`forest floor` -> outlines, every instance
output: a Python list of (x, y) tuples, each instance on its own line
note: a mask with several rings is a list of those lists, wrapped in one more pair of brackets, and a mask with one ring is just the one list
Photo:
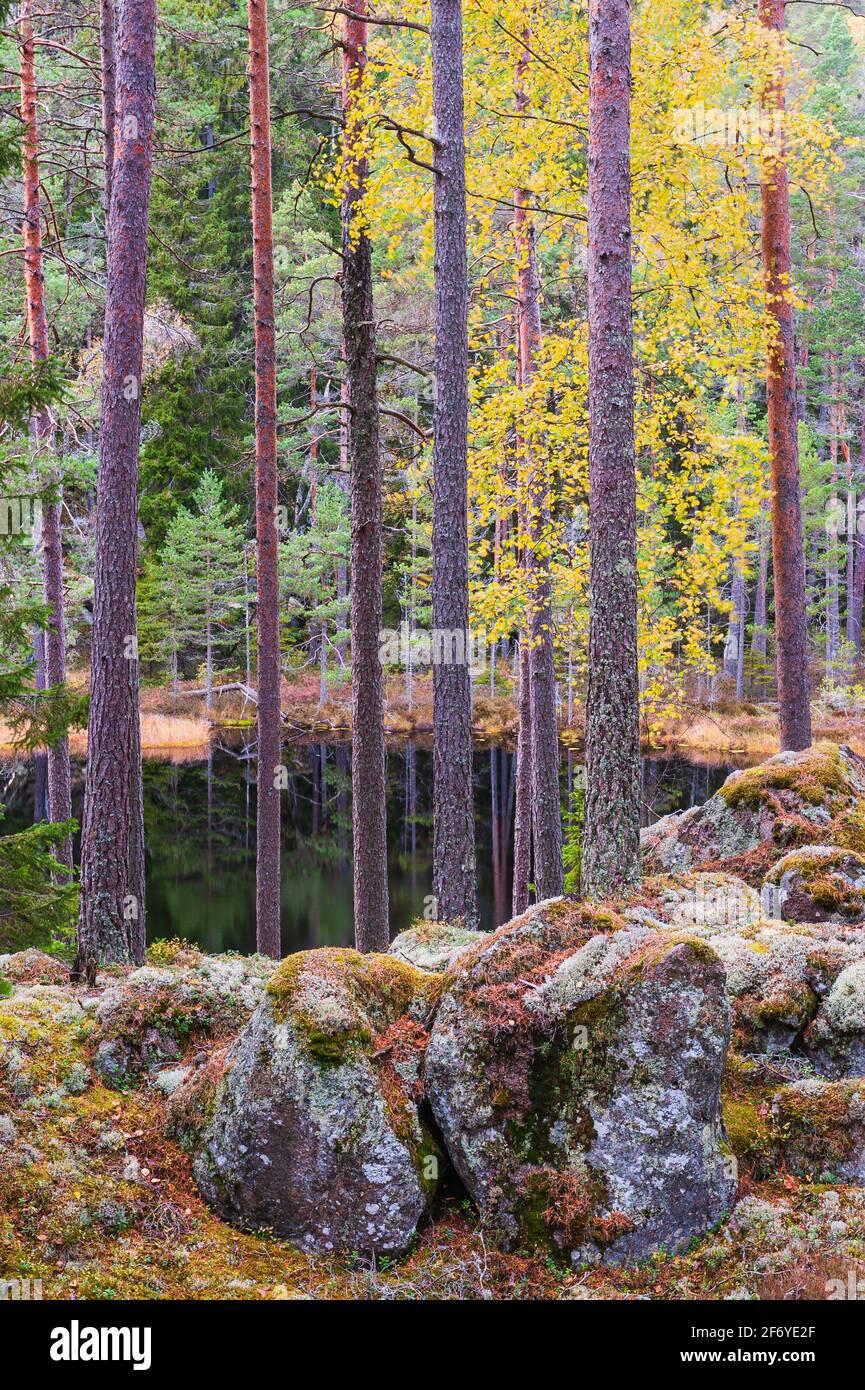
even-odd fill
[[(732, 1143), (741, 1135), (742, 1186), (735, 1212), (678, 1256), (661, 1253), (633, 1268), (562, 1269), (550, 1256), (502, 1250), (463, 1196), (453, 1190), (403, 1259), (319, 1258), (300, 1253), (283, 1240), (233, 1228), (216, 1217), (198, 1196), (187, 1154), (165, 1133), (166, 1101), (156, 1086), (144, 1082), (118, 1091), (102, 1085), (92, 1067), (95, 1042), (94, 1005), (125, 971), (116, 966), (101, 976), (95, 991), (69, 986), (64, 968), (43, 958), (32, 979), (0, 980), (0, 1278), (41, 1279), (43, 1298), (222, 1299), (621, 1299), (698, 1300), (826, 1297), (828, 1280), (865, 1276), (865, 1191), (859, 1188), (803, 1182), (779, 1171), (770, 1183), (749, 1178), (747, 1155), (759, 1144), (764, 1102), (759, 1087), (743, 1102), (741, 1068), (726, 1099)], [(752, 1118), (743, 1123), (743, 1104)]]

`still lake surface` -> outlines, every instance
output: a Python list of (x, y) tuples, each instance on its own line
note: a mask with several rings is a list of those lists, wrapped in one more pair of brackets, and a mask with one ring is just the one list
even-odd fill
[[(255, 949), (255, 762), (235, 751), (214, 749), (209, 761), (164, 762), (149, 758), (144, 763), (145, 823), (147, 842), (147, 915), (149, 939), (185, 937), (211, 952), (230, 950), (246, 953)], [(283, 750), (290, 783), (283, 796), (282, 943), (284, 953), (317, 946), (353, 943), (351, 844), (351, 745), (307, 743)], [(394, 936), (422, 914), (432, 887), (432, 753), (428, 746), (411, 742), (387, 749), (390, 927)], [(492, 929), (510, 916), (515, 758), (505, 747), (477, 747), (474, 766), (479, 897), (482, 927)], [(646, 757), (642, 764), (642, 824), (647, 825), (668, 813), (701, 803), (716, 791), (732, 768), (667, 757)], [(7, 797), (2, 831), (8, 834), (33, 822), (33, 774), (19, 778)], [(562, 751), (562, 805), (566, 808), (581, 765), (575, 754)], [(73, 814), (80, 819), (84, 768), (75, 768)]]

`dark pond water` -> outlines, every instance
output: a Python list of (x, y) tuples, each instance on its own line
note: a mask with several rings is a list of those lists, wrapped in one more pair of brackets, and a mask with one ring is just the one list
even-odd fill
[[(147, 863), (147, 914), (149, 938), (184, 936), (211, 951), (252, 951), (255, 945), (255, 763), (224, 749), (201, 763), (144, 762)], [(283, 802), (282, 933), (284, 953), (314, 946), (349, 944), (353, 939), (351, 847), (351, 746), (309, 744), (284, 751), (290, 776)], [(432, 894), (432, 751), (410, 744), (388, 750), (388, 845), (391, 930), (394, 935), (423, 913), (426, 896)], [(494, 928), (510, 916), (515, 756), (503, 747), (475, 752), (476, 822), (480, 907), (483, 927)], [(665, 814), (701, 803), (718, 788), (731, 768), (693, 764), (678, 758), (644, 758), (642, 769), (643, 825)], [(34, 778), (22, 779), (7, 797), (3, 832), (12, 832), (33, 821)], [(575, 754), (562, 755), (562, 806), (566, 806), (580, 766)], [(75, 778), (74, 814), (80, 818), (83, 776), (80, 767)]]

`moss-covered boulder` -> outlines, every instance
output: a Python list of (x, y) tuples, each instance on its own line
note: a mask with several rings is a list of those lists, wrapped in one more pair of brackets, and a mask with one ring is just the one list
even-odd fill
[(865, 1077), (865, 959), (860, 958), (837, 975), (806, 1033), (804, 1042), (807, 1054), (817, 1069), (829, 1077)]
[(698, 867), (726, 869), (759, 886), (774, 863), (792, 848), (820, 842), (865, 852), (865, 761), (850, 749), (825, 742), (805, 751), (782, 753), (753, 768), (732, 773), (716, 794), (700, 806), (665, 818), (641, 833), (645, 867), (649, 873), (675, 873)]
[(731, 929), (758, 923), (765, 918), (759, 893), (739, 878), (722, 872), (687, 872), (647, 881), (643, 890), (650, 895), (654, 912), (660, 919), (673, 925), (687, 927), (696, 926), (717, 929)]
[(389, 954), (412, 965), (418, 969), (430, 972), (440, 972), (449, 970), (461, 956), (487, 934), (471, 930), (452, 923), (429, 921), (419, 921), (396, 937), (390, 945)]
[(15, 985), (47, 984), (64, 985), (68, 983), (70, 975), (69, 968), (55, 958), (36, 948), (29, 948), (20, 952), (0, 955), (0, 975)]
[(254, 1016), (223, 1057), (171, 1098), (176, 1127), (193, 1153), (193, 1171), (202, 1194), (221, 1216), (241, 1225), (270, 1229), (308, 1251), (404, 1252), (436, 1189), (442, 1159), (421, 1109), (421, 1071), (430, 1015), (442, 981), (392, 957), (331, 948), (298, 953), (282, 962)]
[(733, 1011), (735, 1041), (740, 1052), (779, 1055), (802, 1050), (807, 1031), (821, 1013), (838, 977), (852, 964), (865, 957), (865, 932), (850, 933), (831, 925), (789, 924), (767, 921), (759, 925), (720, 933), (701, 933), (724, 964)]
[(630, 925), (610, 911), (564, 903), (528, 912), (459, 960), (435, 1018), (426, 1061), (426, 1091), (449, 1153), (473, 1199), (511, 1247), (539, 1246), (570, 1263), (640, 1260), (661, 1247), (678, 1249), (720, 1217), (734, 1200), (735, 1186), (720, 1117), (720, 1082), (731, 1024), (722, 963), (704, 943), (681, 933)]
[(850, 1081), (831, 1081), (807, 1078), (785, 1087), (776, 1094), (772, 1103), (772, 1116), (777, 1144), (788, 1169), (794, 1174), (812, 1181), (838, 1180), (859, 1185), (865, 1184), (865, 1083)]
[(133, 1084), (143, 1074), (178, 1060), (191, 1044), (235, 1033), (249, 1018), (263, 996), (266, 984), (276, 966), (265, 957), (208, 956), (186, 951), (183, 966), (141, 967), (104, 991), (95, 1011), (96, 1033), (95, 1069), (106, 1085), (117, 1087)]
[(773, 916), (796, 922), (830, 922), (854, 924), (865, 922), (865, 856), (853, 850), (831, 845), (807, 845), (786, 855), (775, 864), (763, 886), (763, 902), (768, 912)]

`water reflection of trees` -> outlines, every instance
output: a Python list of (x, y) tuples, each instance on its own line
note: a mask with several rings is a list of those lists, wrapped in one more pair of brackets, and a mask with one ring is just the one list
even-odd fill
[[(144, 766), (145, 814), (148, 853), (148, 921), (150, 937), (178, 935), (198, 941), (208, 950), (254, 949), (256, 768), (254, 745), (215, 746), (206, 762), (148, 762)], [(295, 741), (282, 750), (288, 780), (283, 799), (283, 950), (288, 951), (316, 945), (347, 944), (352, 941), (351, 744)], [(432, 754), (424, 745), (411, 742), (387, 749), (388, 845), (392, 932), (399, 931), (430, 908), (432, 852)], [(483, 926), (492, 929), (510, 916), (516, 757), (505, 746), (476, 749), (475, 782), (479, 899)], [(719, 787), (729, 769), (653, 757), (642, 764), (643, 824), (705, 800)], [(23, 828), (35, 813), (35, 770), (33, 761), (2, 764), (7, 815), (0, 832)], [(577, 754), (563, 754), (561, 786), (564, 805), (569, 803), (582, 771)], [(80, 792), (81, 764), (75, 766), (76, 803)]]

